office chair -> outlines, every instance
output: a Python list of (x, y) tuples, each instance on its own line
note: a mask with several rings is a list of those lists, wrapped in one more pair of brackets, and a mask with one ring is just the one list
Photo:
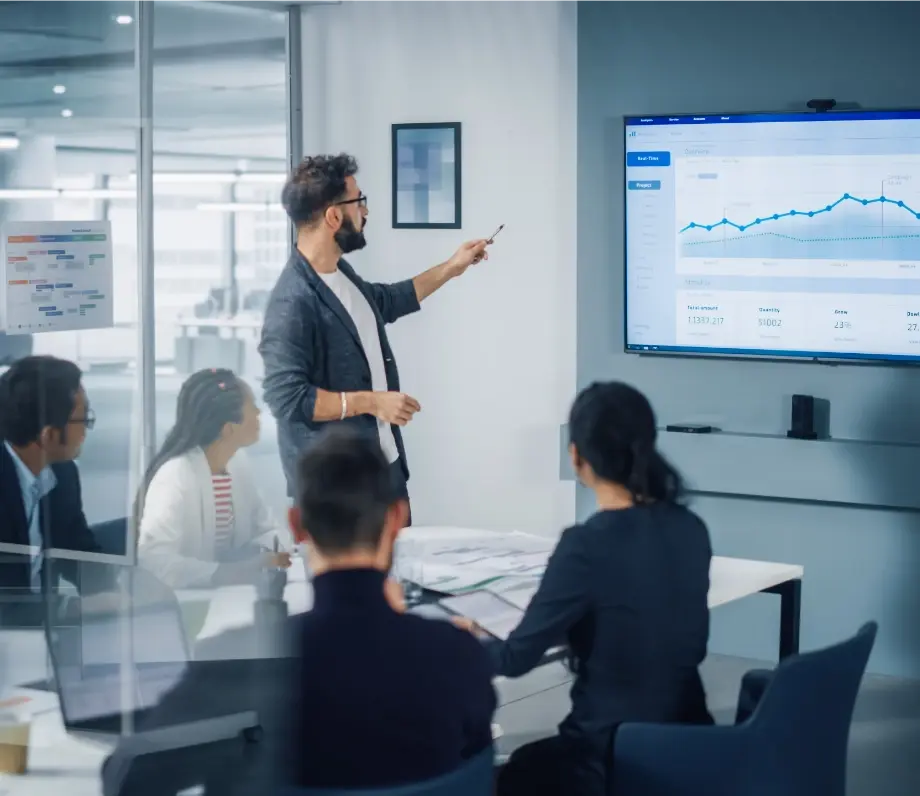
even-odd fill
[(847, 747), (853, 711), (861, 680), (877, 634), (876, 622), (865, 624), (854, 637), (837, 645), (784, 659), (773, 672), (758, 704), (743, 723), (732, 726), (707, 726), (624, 724), (616, 732), (610, 794), (618, 796), (757, 796), (776, 793), (785, 796), (845, 796)]
[(122, 556), (126, 554), (126, 544), (128, 528), (128, 518), (121, 518), (98, 523), (90, 527), (91, 531), (102, 552), (106, 554)]
[(282, 790), (280, 796), (492, 796), (494, 789), (493, 767), (494, 753), (493, 749), (489, 748), (453, 772), (425, 782), (389, 788), (367, 789), (338, 789), (288, 788)]
[(102, 765), (103, 796), (169, 796), (200, 785), (208, 796), (231, 793), (233, 785), (245, 763), (249, 743), (245, 736), (245, 729), (254, 723), (254, 713), (239, 713), (140, 733), (123, 739)]

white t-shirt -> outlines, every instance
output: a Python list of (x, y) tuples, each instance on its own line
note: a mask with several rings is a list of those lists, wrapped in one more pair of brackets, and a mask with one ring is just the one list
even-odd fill
[[(382, 349), (375, 316), (371, 307), (359, 289), (339, 269), (334, 272), (318, 274), (339, 300), (351, 318), (356, 328), (370, 368), (373, 392), (388, 392), (388, 387)], [(382, 449), (389, 463), (397, 462), (399, 455), (391, 425), (378, 419), (377, 424)]]

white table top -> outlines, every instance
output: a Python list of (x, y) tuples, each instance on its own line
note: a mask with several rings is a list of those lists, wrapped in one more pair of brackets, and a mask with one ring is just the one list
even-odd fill
[(708, 598), (709, 607), (714, 608), (743, 598), (788, 581), (800, 579), (804, 576), (804, 568), (800, 565), (768, 562), (718, 556), (713, 556), (710, 568), (710, 588)]
[[(757, 593), (790, 580), (801, 579), (805, 569), (799, 565), (714, 556), (710, 568), (709, 608), (714, 608)], [(495, 532), (451, 527), (412, 527), (405, 532), (408, 538), (422, 542), (432, 540), (470, 540), (494, 537)]]
[(32, 723), (28, 767), (26, 776), (0, 775), (0, 794), (14, 796), (100, 796), (102, 790), (100, 773), (102, 764), (108, 753), (103, 747), (68, 736), (64, 729), (59, 710), (52, 710), (34, 717)]
[[(741, 599), (790, 580), (801, 579), (805, 570), (799, 565), (713, 556), (710, 572), (709, 607), (714, 608)], [(213, 591), (194, 590), (179, 592), (180, 600), (212, 600), (205, 624), (198, 639), (210, 638), (226, 630), (252, 624), (255, 588), (247, 586), (236, 586)], [(430, 540), (471, 540), (496, 537), (493, 531), (448, 527), (412, 527), (404, 532), (407, 539), (423, 542)], [(312, 607), (312, 591), (300, 559), (296, 559), (291, 569), (285, 596), (291, 613), (302, 613)]]
[[(32, 742), (30, 753), (30, 773), (24, 777), (0, 776), (0, 796), (56, 796), (62, 792), (70, 796), (98, 796), (101, 791), (99, 772), (106, 750), (65, 735), (58, 711), (39, 714), (33, 721)], [(711, 560), (709, 606), (715, 608), (788, 581), (803, 578), (803, 566), (716, 556)], [(211, 600), (209, 613), (198, 639), (214, 636), (228, 629), (253, 624), (255, 593), (254, 587), (239, 586), (210, 591), (192, 590), (178, 593), (180, 600)], [(447, 527), (414, 527), (406, 531), (407, 538), (419, 541), (431, 540), (493, 538), (496, 532)], [(298, 560), (292, 570), (285, 596), (292, 613), (304, 612), (312, 606), (312, 589)]]

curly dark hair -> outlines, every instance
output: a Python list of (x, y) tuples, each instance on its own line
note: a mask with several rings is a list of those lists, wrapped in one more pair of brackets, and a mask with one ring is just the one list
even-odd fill
[(295, 169), (288, 179), (282, 191), (281, 202), (287, 214), (295, 226), (299, 227), (311, 223), (332, 203), (345, 194), (347, 177), (356, 175), (359, 166), (353, 156), (343, 153), (336, 155), (318, 155), (305, 158)]

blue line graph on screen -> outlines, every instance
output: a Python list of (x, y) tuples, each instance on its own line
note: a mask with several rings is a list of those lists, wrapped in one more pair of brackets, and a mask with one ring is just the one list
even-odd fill
[(904, 201), (883, 195), (868, 199), (846, 193), (834, 202), (809, 210), (791, 210), (741, 219), (725, 217), (706, 223), (692, 221), (679, 230), (682, 257), (709, 257), (777, 259), (868, 260), (882, 261), (895, 260), (920, 261), (920, 202), (914, 202), (914, 206)]

